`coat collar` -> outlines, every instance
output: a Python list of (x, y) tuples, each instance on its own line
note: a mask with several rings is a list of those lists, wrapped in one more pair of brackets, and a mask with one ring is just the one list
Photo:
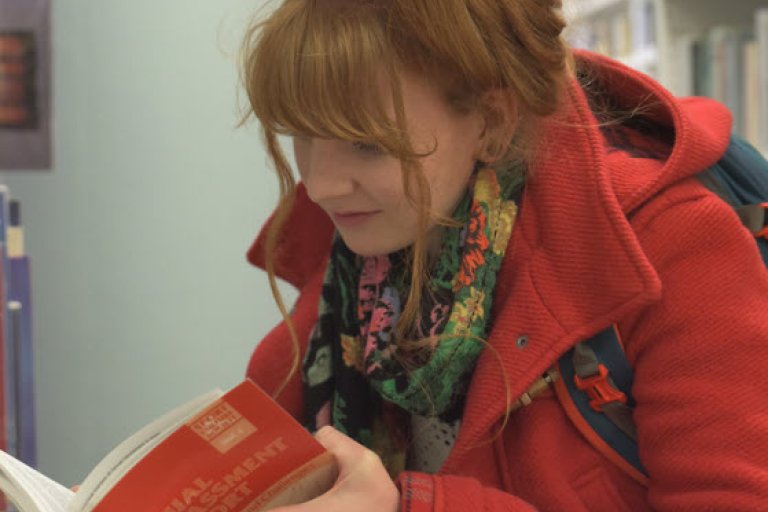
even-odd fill
[(494, 305), (494, 326), (488, 341), (492, 350), (485, 350), (479, 361), (467, 397), (463, 424), (455, 446), (441, 472), (457, 471), (463, 456), (494, 433), (493, 428), (504, 415), (509, 400), (516, 400), (575, 343), (599, 332), (660, 297), (662, 285), (626, 217), (664, 186), (692, 175), (716, 162), (726, 149), (730, 131), (730, 116), (724, 108), (711, 102), (698, 101), (684, 107), (653, 80), (612, 61), (587, 53), (578, 53), (582, 63), (599, 68), (601, 77), (620, 93), (619, 102), (633, 106), (640, 98), (652, 105), (646, 115), (672, 130), (674, 145), (667, 161), (630, 157), (625, 153), (608, 153), (583, 89), (574, 82), (569, 87), (560, 114), (547, 122), (543, 147), (531, 170), (518, 221), (498, 279)]
[[(277, 244), (275, 260), (275, 270), (277, 276), (301, 290), (318, 271), (322, 271), (329, 256), (334, 229), (332, 221), (319, 206), (310, 200), (303, 184), (299, 183), (297, 187), (293, 205)], [(266, 247), (268, 231), (274, 220), (275, 213), (267, 221), (247, 252), (247, 260), (256, 267), (266, 270)]]

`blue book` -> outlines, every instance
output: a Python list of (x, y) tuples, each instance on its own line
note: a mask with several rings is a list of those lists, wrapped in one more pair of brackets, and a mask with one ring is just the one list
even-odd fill
[(8, 299), (9, 338), (8, 343), (13, 345), (15, 384), (15, 398), (15, 437), (17, 441), (17, 458), (31, 467), (37, 467), (37, 438), (36, 434), (33, 351), (31, 282), (30, 261), (24, 249), (24, 241), (19, 201), (12, 200), (10, 204), (10, 222), (7, 234), (7, 246), (9, 258)]
[(16, 396), (15, 353), (13, 344), (9, 342), (10, 325), (8, 312), (9, 264), (7, 248), (7, 233), (9, 221), (9, 208), (10, 200), (8, 188), (0, 185), (0, 314), (0, 331), (2, 350), (2, 368), (3, 374), (2, 379), (3, 391), (2, 423), (4, 450), (16, 456), (17, 452), (16, 427)]

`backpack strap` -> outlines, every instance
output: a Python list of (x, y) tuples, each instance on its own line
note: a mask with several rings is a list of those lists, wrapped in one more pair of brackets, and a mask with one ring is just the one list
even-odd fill
[(579, 343), (560, 358), (557, 365), (561, 378), (554, 381), (555, 392), (570, 420), (594, 447), (626, 473), (643, 485), (647, 485), (647, 475), (639, 458), (632, 412), (634, 401), (631, 394), (632, 370), (626, 358), (616, 326), (612, 326), (586, 341)]
[[(632, 409), (628, 404), (628, 394), (631, 389), (627, 389), (627, 393), (621, 391), (610, 376), (608, 367), (604, 363), (606, 359), (610, 359), (616, 349), (612, 338), (609, 346), (603, 348), (604, 339), (599, 337), (590, 341), (577, 344), (572, 351), (572, 361), (575, 374), (573, 379), (576, 389), (585, 393), (590, 398), (589, 405), (593, 411), (604, 414), (612, 423), (631, 439), (636, 441), (637, 435), (636, 428), (632, 418)], [(618, 357), (612, 364), (626, 365), (624, 361)], [(615, 368), (614, 375), (619, 371), (632, 371), (628, 368)], [(600, 357), (595, 349), (601, 350)], [(617, 357), (622, 355), (616, 352)]]
[(736, 136), (732, 136), (727, 151), (717, 163), (698, 174), (697, 177), (701, 183), (733, 208), (746, 228), (754, 235), (763, 260), (768, 267), (768, 201), (768, 163), (761, 153), (744, 140)]
[(740, 219), (744, 225), (757, 238), (768, 239), (768, 202), (763, 203), (747, 205), (734, 208)]
[[(632, 419), (632, 411), (635, 404), (631, 394), (633, 372), (626, 358), (617, 328), (613, 326), (578, 344), (558, 360), (557, 369), (560, 377), (554, 380), (555, 391), (567, 415), (576, 427), (594, 447), (626, 473), (644, 486), (648, 484), (647, 474), (639, 458), (635, 425)], [(748, 143), (734, 135), (725, 154), (716, 164), (696, 175), (702, 184), (732, 207), (746, 228), (754, 235), (763, 260), (768, 267), (768, 161)]]

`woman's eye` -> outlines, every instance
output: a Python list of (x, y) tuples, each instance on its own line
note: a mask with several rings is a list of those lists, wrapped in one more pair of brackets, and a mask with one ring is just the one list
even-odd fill
[(356, 150), (360, 152), (372, 155), (381, 155), (385, 153), (385, 150), (380, 146), (374, 143), (369, 143), (358, 141), (354, 141), (351, 146)]

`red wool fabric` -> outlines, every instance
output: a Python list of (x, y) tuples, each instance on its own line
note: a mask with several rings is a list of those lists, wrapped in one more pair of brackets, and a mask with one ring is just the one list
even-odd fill
[[(768, 277), (750, 236), (731, 209), (691, 177), (719, 159), (728, 145), (732, 117), (721, 105), (703, 98), (675, 99), (653, 80), (604, 57), (580, 51), (576, 56), (629, 104), (645, 98), (651, 117), (674, 130), (674, 148), (666, 161), (630, 157), (624, 152), (608, 152), (580, 87), (572, 83), (561, 115), (547, 123), (543, 148), (535, 162), (522, 200), (521, 213), (499, 274), (494, 306), (494, 325), (488, 341), (500, 356), (487, 351), (481, 356), (469, 389), (462, 425), (454, 448), (437, 475), (406, 472), (399, 478), (404, 511), (471, 512), (547, 510), (558, 511), (751, 511), (768, 509), (768, 300)], [(614, 323), (619, 326), (635, 375), (634, 388), (640, 457), (650, 476), (647, 489), (631, 479), (593, 448), (572, 425), (553, 393), (547, 393), (503, 422), (507, 397), (517, 398), (571, 346)], [(300, 191), (285, 237), (279, 246), (279, 274), (301, 291), (292, 317), (303, 345), (316, 319), (319, 295), (333, 228), (329, 218)], [(280, 385), (291, 363), (291, 342), (285, 325), (279, 325), (258, 344), (246, 373), (270, 392)], [(302, 416), (301, 379), (297, 375), (279, 400), (297, 418)], [(249, 251), (249, 261), (263, 268), (264, 230)], [(522, 349), (514, 342), (522, 335), (530, 340)]]

